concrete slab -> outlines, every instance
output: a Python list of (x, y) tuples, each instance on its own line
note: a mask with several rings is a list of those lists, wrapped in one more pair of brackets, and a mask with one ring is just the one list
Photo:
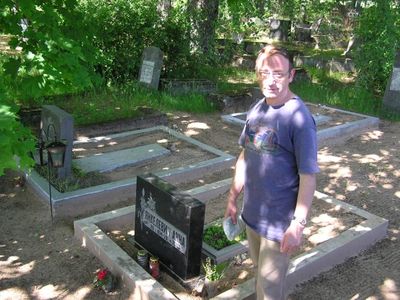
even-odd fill
[[(318, 145), (321, 147), (338, 143), (346, 140), (352, 137), (359, 135), (365, 131), (373, 129), (378, 128), (379, 122), (379, 118), (369, 116), (361, 114), (333, 108), (329, 107), (330, 110), (336, 111), (336, 112), (344, 114), (352, 115), (360, 117), (360, 119), (356, 121), (350, 122), (335, 126), (319, 130), (317, 132)], [(221, 117), (225, 122), (241, 126), (244, 126), (245, 122), (244, 117), (245, 119), (246, 112), (243, 112), (226, 115), (222, 115)], [(315, 115), (317, 126), (329, 121), (329, 118), (323, 118), (329, 116), (319, 115)], [(309, 105), (313, 105), (315, 104), (306, 103)], [(323, 107), (328, 107), (326, 106), (320, 106)]]
[(97, 171), (102, 172), (106, 172), (114, 170), (121, 167), (134, 165), (148, 161), (156, 158), (162, 156), (170, 154), (169, 150), (156, 144), (150, 144), (142, 146), (128, 149), (115, 151), (107, 153), (103, 153), (98, 155), (94, 155), (77, 159), (74, 159), (74, 163), (85, 172)]
[[(136, 193), (136, 176), (134, 173), (131, 178), (126, 179), (86, 188), (70, 192), (62, 193), (52, 188), (53, 215), (55, 219), (62, 218), (72, 218), (103, 210), (111, 205), (117, 205), (125, 201), (129, 198), (134, 198)], [(135, 137), (135, 135), (150, 134), (153, 132), (162, 131), (180, 140), (184, 141), (211, 153), (217, 157), (211, 159), (172, 169), (153, 171), (154, 174), (174, 184), (197, 179), (207, 173), (222, 170), (231, 167), (235, 161), (235, 157), (220, 150), (200, 142), (181, 133), (175, 131), (165, 126), (157, 126), (150, 128), (120, 133), (107, 136), (92, 138), (75, 142), (74, 144), (90, 143), (96, 141), (125, 137)], [(48, 181), (33, 170), (29, 173), (25, 174), (28, 184), (39, 194), (41, 199), (48, 203), (50, 202), (49, 193)]]
[[(120, 229), (127, 226), (134, 228), (135, 205), (111, 211), (74, 222), (75, 237), (96, 256), (116, 275), (120, 277), (125, 287), (129, 289), (133, 295), (141, 295), (136, 299), (179, 299), (147, 274), (140, 266), (106, 235), (107, 231)], [(314, 248), (292, 259), (288, 273), (288, 289), (292, 290), (295, 285), (308, 280), (329, 269), (366, 249), (379, 240), (386, 236), (388, 221), (380, 217), (371, 214), (366, 211), (340, 201), (317, 191), (314, 196), (319, 200), (330, 204), (335, 207), (340, 207), (349, 212), (361, 216), (365, 220), (334, 238), (320, 244)], [(218, 295), (212, 299), (245, 299), (254, 296), (254, 278)], [(149, 288), (155, 286), (155, 290)]]

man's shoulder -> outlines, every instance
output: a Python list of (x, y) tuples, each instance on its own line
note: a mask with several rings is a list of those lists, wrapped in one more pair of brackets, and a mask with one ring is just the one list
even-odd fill
[(261, 105), (262, 105), (262, 104), (265, 100), (264, 96), (263, 98), (259, 99), (257, 99), (250, 105), (249, 110), (250, 111)]

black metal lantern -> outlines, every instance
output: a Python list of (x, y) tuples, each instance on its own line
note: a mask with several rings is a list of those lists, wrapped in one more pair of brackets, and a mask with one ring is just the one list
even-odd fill
[[(36, 148), (34, 153), (32, 153), (32, 157), (37, 165), (43, 166), (47, 164), (48, 168), (48, 173), (49, 197), (51, 217), (53, 223), (53, 212), (52, 193), (52, 189), (50, 177), (51, 173), (51, 167), (58, 168), (62, 168), (64, 165), (64, 161), (67, 147), (66, 143), (62, 142), (57, 139), (56, 129), (53, 124), (49, 123), (46, 131), (41, 129), (39, 138), (37, 143)], [(50, 139), (49, 133), (51, 127), (53, 130), (53, 139)], [(47, 159), (45, 156), (47, 153)]]
[(46, 147), (46, 148), (48, 155), (48, 163), (52, 165), (51, 166), (56, 168), (60, 168), (64, 166), (64, 161), (67, 145), (59, 141), (55, 141), (51, 143)]

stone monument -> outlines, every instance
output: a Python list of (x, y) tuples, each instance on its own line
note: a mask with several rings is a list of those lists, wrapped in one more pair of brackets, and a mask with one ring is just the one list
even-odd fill
[(189, 195), (179, 193), (177, 189), (172, 185), (152, 174), (137, 177), (136, 205), (135, 214), (135, 233), (134, 242), (145, 249), (153, 255), (158, 257), (162, 265), (170, 271), (172, 275), (176, 275), (179, 279), (184, 280), (190, 279), (200, 274), (202, 244), (205, 210), (205, 204), (193, 198)]
[(290, 20), (272, 19), (270, 20), (269, 37), (270, 39), (281, 41), (287, 41), (288, 39), (290, 29), (291, 25), (291, 21)]
[(67, 145), (64, 162), (64, 166), (61, 168), (57, 168), (57, 174), (59, 178), (65, 178), (71, 175), (72, 165), (73, 132), (73, 119), (72, 115), (66, 112), (58, 107), (54, 105), (44, 105), (42, 108), (41, 117), (41, 121), (40, 126), (42, 137), (45, 141), (50, 142), (57, 140), (62, 141)]
[(143, 83), (149, 87), (154, 89), (158, 89), (161, 71), (163, 60), (163, 52), (159, 48), (155, 47), (149, 47), (144, 49), (142, 57), (142, 64), (140, 69), (139, 78), (139, 82)]
[(397, 112), (395, 113), (400, 113), (400, 51), (398, 51), (395, 60), (392, 73), (388, 82), (387, 85), (384, 96), (383, 102), (384, 106), (388, 109)]

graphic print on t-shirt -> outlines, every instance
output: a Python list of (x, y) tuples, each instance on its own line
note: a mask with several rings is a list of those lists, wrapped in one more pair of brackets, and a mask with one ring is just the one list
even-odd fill
[(245, 143), (246, 148), (257, 152), (264, 153), (273, 154), (277, 152), (278, 146), (278, 137), (276, 132), (273, 128), (265, 127), (249, 127), (246, 136), (246, 145)]

